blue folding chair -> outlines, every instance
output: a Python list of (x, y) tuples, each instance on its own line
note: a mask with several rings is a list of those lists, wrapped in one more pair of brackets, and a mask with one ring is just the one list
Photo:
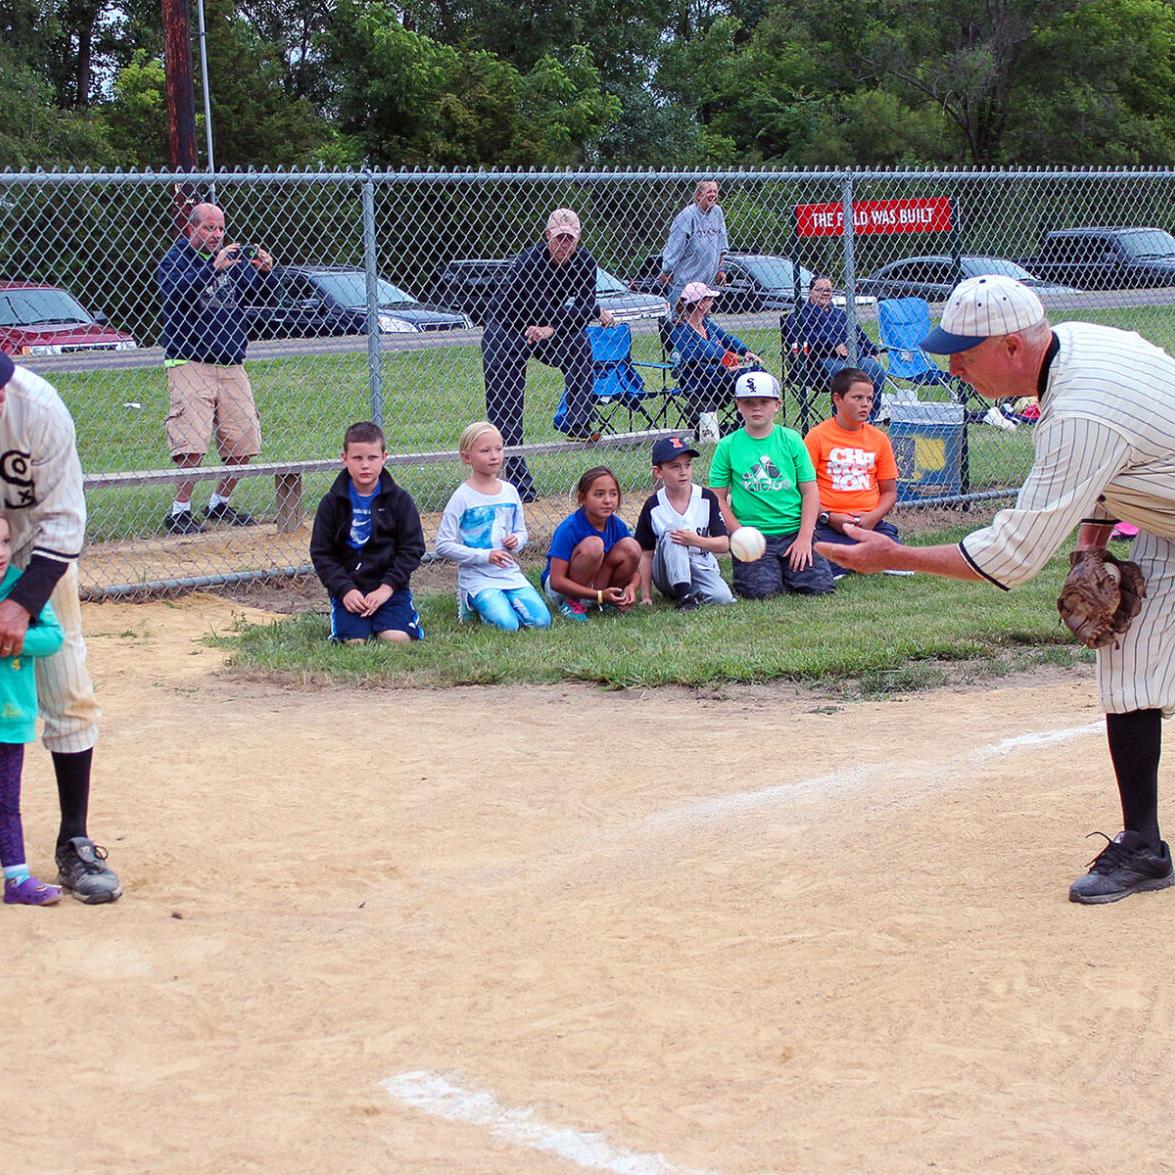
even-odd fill
[(914, 387), (936, 385), (944, 387), (951, 391), (953, 399), (958, 399), (958, 381), (947, 372), (941, 369), (920, 346), (921, 340), (930, 332), (932, 323), (929, 305), (924, 299), (908, 298), (882, 300), (878, 305), (879, 331), (882, 344), (888, 349), (888, 374), (892, 380), (900, 380)]
[[(985, 423), (1006, 429), (1016, 427), (1013, 417), (1000, 406), (994, 406), (983, 400), (966, 384), (938, 366), (920, 346), (921, 341), (931, 331), (932, 321), (929, 305), (923, 298), (883, 299), (878, 306), (879, 329), (882, 342), (888, 349), (888, 374), (891, 379), (904, 381), (912, 389), (922, 386), (940, 386), (947, 390), (952, 401), (964, 406), (967, 423)], [(968, 402), (976, 399), (982, 406), (975, 410), (968, 408)], [(911, 390), (911, 394), (916, 400), (916, 392)]]
[[(584, 328), (592, 351), (593, 371), (593, 393), (597, 420), (602, 432), (617, 433), (618, 417), (624, 418), (628, 432), (638, 427), (653, 429), (658, 428), (681, 427), (680, 413), (677, 409), (678, 388), (669, 385), (667, 375), (672, 370), (670, 364), (634, 360), (632, 356), (632, 333), (629, 324), (618, 324), (611, 327), (591, 325)], [(649, 390), (637, 367), (658, 370), (662, 373), (662, 387), (657, 390)], [(567, 391), (565, 387), (554, 417), (554, 428), (563, 431), (567, 410)]]

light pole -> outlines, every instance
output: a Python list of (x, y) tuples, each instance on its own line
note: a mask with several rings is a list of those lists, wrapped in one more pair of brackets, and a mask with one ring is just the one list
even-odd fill
[[(204, 0), (198, 0), (197, 6), (200, 59), (205, 128), (206, 152), (208, 171), (214, 174), (215, 168), (213, 150), (212, 125), (208, 76)], [(215, 182), (209, 184), (208, 195), (210, 203), (216, 203)]]

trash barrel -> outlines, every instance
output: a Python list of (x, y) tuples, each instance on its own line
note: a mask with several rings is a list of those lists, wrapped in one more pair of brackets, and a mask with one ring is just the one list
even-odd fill
[(964, 431), (964, 410), (962, 405), (942, 402), (894, 403), (891, 412), (889, 434), (898, 467), (897, 499), (899, 503), (960, 494), (961, 455)]

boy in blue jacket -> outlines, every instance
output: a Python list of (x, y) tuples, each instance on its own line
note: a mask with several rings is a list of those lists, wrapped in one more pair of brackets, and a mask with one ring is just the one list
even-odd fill
[(424, 636), (409, 587), (410, 574), (419, 566), (426, 548), (417, 507), (409, 493), (395, 483), (384, 467), (387, 455), (384, 434), (373, 422), (351, 424), (345, 434), (342, 460), (345, 467), (317, 508), (310, 548), (314, 568), (331, 598), (331, 641), (360, 644), (371, 638), (396, 642), (420, 640)]

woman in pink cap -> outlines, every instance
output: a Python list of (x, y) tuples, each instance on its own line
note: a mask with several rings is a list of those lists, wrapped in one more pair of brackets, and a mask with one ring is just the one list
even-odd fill
[(764, 370), (761, 357), (752, 352), (742, 340), (722, 329), (710, 316), (714, 301), (720, 292), (703, 282), (694, 282), (685, 286), (675, 308), (674, 321), (669, 338), (675, 367), (690, 405), (690, 425), (697, 429), (701, 413), (714, 413), (732, 402), (735, 379), (744, 370)]

